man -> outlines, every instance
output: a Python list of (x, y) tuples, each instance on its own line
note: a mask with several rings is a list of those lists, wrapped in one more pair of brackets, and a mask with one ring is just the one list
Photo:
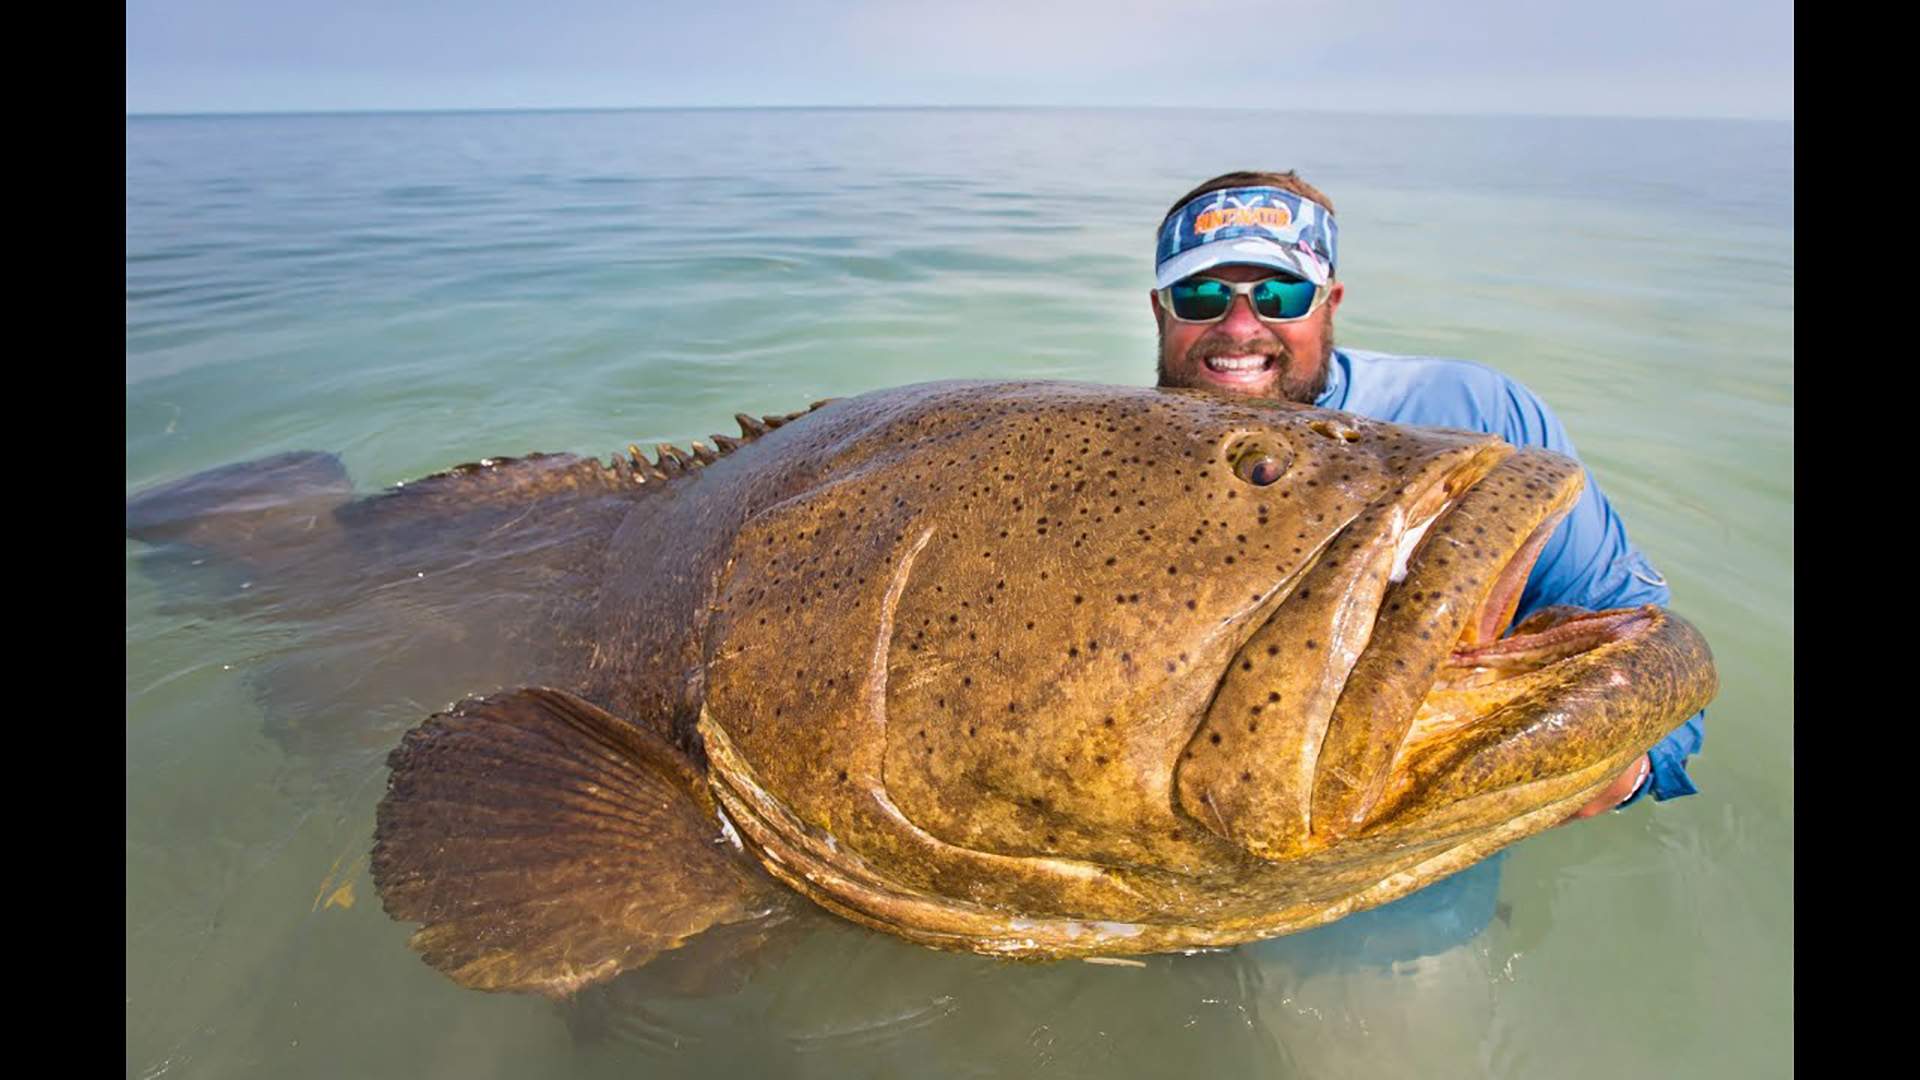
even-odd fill
[[(1524, 386), (1490, 369), (1463, 361), (1335, 349), (1332, 322), (1345, 290), (1336, 279), (1337, 235), (1331, 200), (1293, 173), (1234, 172), (1209, 180), (1178, 200), (1162, 221), (1156, 255), (1156, 282), (1150, 300), (1159, 330), (1159, 384), (1303, 402), (1393, 422), (1477, 430), (1574, 457), (1569, 436), (1549, 409)], [(1624, 528), (1589, 473), (1584, 493), (1539, 554), (1515, 617), (1561, 603), (1595, 610), (1671, 601), (1665, 582), (1627, 540)], [(1704, 711), (1671, 733), (1568, 820), (1583, 818), (1630, 804), (1650, 790), (1657, 801), (1695, 793), (1685, 761), (1702, 746)]]

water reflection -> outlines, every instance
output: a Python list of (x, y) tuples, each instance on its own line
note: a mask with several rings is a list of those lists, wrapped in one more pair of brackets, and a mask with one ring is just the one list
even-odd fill
[(1395, 1068), (1437, 1038), (1475, 1043), (1487, 1030), (1491, 952), (1475, 940), (1505, 912), (1498, 900), (1503, 853), (1401, 900), (1312, 931), (1229, 950), (1104, 964), (1069, 961), (1040, 964), (936, 952), (846, 925), (812, 910), (789, 913), (777, 924), (714, 933), (558, 1008), (583, 1057), (611, 1070), (645, 1061), (648, 1074), (705, 1075), (770, 1070), (783, 1076), (908, 1075), (1327, 1075), (1339, 1065)]

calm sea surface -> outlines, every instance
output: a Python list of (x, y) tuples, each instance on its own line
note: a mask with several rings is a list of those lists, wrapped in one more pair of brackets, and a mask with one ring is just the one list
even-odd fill
[(130, 1076), (863, 1076), (1752, 1077), (1790, 1074), (1793, 1043), (1793, 128), (1765, 123), (1329, 116), (1161, 111), (760, 111), (130, 118), (126, 127), (126, 490), (291, 448), (336, 451), (366, 491), (478, 457), (541, 450), (595, 453), (730, 430), (734, 412), (788, 412), (816, 399), (938, 377), (1046, 377), (1141, 385), (1152, 380), (1151, 233), (1170, 201), (1202, 178), (1234, 167), (1295, 167), (1336, 201), (1342, 220), (1343, 344), (1474, 358), (1518, 376), (1554, 406), (1631, 531), (1716, 650), (1722, 685), (1693, 774), (1703, 793), (1530, 838), (1478, 879), (1496, 914), (1478, 934), (1418, 956), (1369, 932), (1323, 932), (1213, 955), (1152, 958), (1145, 966), (1015, 965), (929, 951), (825, 922), (749, 973), (700, 959), (573, 1007), (461, 989), (417, 960), (375, 896), (365, 865), (387, 752), (406, 728), (467, 690), (456, 672), (422, 672), (415, 692), (336, 720), (378, 658), (343, 630), (172, 604), (127, 550), (127, 1071)]

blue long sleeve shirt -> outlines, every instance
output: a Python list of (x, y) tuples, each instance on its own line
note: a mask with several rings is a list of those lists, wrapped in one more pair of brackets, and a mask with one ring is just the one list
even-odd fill
[[(1390, 422), (1456, 428), (1496, 434), (1517, 446), (1534, 446), (1577, 458), (1572, 442), (1551, 409), (1523, 385), (1485, 366), (1457, 359), (1395, 355), (1342, 348), (1333, 352), (1326, 388), (1315, 404)], [(1516, 612), (1517, 619), (1552, 604), (1569, 604), (1596, 610), (1652, 604), (1669, 607), (1671, 597), (1665, 581), (1627, 539), (1625, 528), (1588, 471), (1582, 497), (1545, 544), (1531, 572)], [(1698, 791), (1686, 772), (1686, 760), (1702, 747), (1704, 710), (1652, 747), (1650, 783), (1643, 783), (1626, 802), (1636, 801), (1649, 790), (1658, 802)]]

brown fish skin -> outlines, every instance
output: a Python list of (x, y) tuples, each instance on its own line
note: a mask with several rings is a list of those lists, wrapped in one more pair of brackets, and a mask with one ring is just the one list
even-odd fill
[[(1396, 898), (1563, 819), (1714, 694), (1713, 661), (1696, 631), (1664, 610), (1541, 614), (1500, 642), (1534, 554), (1580, 491), (1576, 463), (1475, 432), (1408, 428), (1302, 406), (1172, 391), (1069, 384), (948, 382), (890, 389), (763, 420), (740, 414), (741, 439), (607, 465), (563, 455), (491, 460), (340, 507), (316, 529), (315, 506), (350, 498), (325, 460), (235, 473), (232, 482), (185, 482), (129, 503), (129, 532), (299, 574), (301, 589), (405, 575), (442, 592), (407, 592), (408, 615), (474, 595), (528, 596), (526, 581), (551, 582), (567, 596), (489, 606), (488, 641), (524, 642), (548, 686), (468, 701), (421, 726), (394, 752), (373, 867), (390, 915), (424, 924), (415, 947), (469, 985), (563, 995), (766, 906), (735, 870), (735, 842), (767, 872), (832, 912), (931, 946), (1023, 957), (1119, 955), (1234, 944), (1314, 926)], [(635, 778), (521, 752), (510, 734), (525, 724), (594, 741), (564, 760), (604, 763), (620, 744), (686, 767)], [(257, 488), (294, 467), (314, 498), (262, 499)], [(495, 861), (479, 871), (447, 853), (473, 848)], [(261, 537), (310, 538), (314, 549), (258, 546)], [(521, 839), (543, 833), (570, 838), (561, 848)]]
[[(1570, 714), (1544, 732), (1523, 725), (1457, 767), (1486, 769), (1493, 758), (1527, 763), (1526, 794), (1475, 803), (1479, 788), (1420, 786), (1483, 811), (1463, 818), (1422, 802), (1434, 828), (1411, 828), (1393, 765), (1453, 645), (1512, 612), (1483, 612), (1503, 579), (1527, 572), (1507, 565), (1577, 498), (1581, 473), (1571, 461), (1471, 433), (1412, 430), (1304, 409), (1162, 392), (1022, 385), (967, 388), (964, 409), (936, 389), (889, 399), (891, 417), (845, 446), (815, 486), (746, 522), (734, 545), (708, 626), (699, 733), (723, 807), (775, 875), (840, 914), (931, 944), (1030, 956), (1139, 952), (1231, 943), (1306, 927), (1409, 891), (1561, 818), (1712, 694), (1703, 646), (1659, 653), (1682, 671), (1627, 695), (1627, 710), (1649, 720), (1626, 742), (1551, 736), (1584, 723)], [(1443, 516), (1398, 585), (1390, 581), (1394, 550), (1439, 495), (1464, 526), (1496, 527), (1499, 537), (1456, 546)], [(1243, 482), (1228, 468), (1238, 443), (1256, 437), (1285, 452), (1286, 472), (1265, 488)], [(1246, 718), (1261, 703), (1262, 738), (1230, 744), (1207, 724)], [(1567, 696), (1599, 658), (1575, 657), (1560, 665)], [(1688, 643), (1698, 636), (1663, 612), (1649, 618)], [(1275, 802), (1290, 805), (1297, 827), (1273, 833)], [(1557, 708), (1565, 701), (1550, 691), (1529, 702)], [(1335, 767), (1356, 783), (1330, 784)]]

